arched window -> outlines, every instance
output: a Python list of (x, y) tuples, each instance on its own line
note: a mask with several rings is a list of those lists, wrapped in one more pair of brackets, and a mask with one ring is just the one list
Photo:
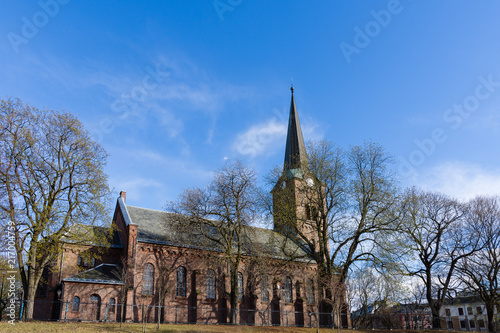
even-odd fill
[(215, 272), (211, 269), (210, 268), (207, 272), (206, 280), (207, 296), (208, 299), (215, 299), (216, 297), (216, 285)]
[(243, 299), (243, 277), (242, 273), (238, 272), (238, 299), (241, 300)]
[(268, 280), (266, 276), (262, 276), (260, 285), (261, 291), (261, 301), (268, 302), (269, 300), (269, 291)]
[(154, 285), (154, 266), (149, 263), (145, 265), (143, 276), (143, 295), (153, 295)]
[(313, 304), (315, 300), (314, 289), (314, 283), (312, 279), (309, 279), (307, 283), (306, 289), (306, 293), (307, 301), (309, 304)]
[(38, 295), (36, 296), (45, 297), (47, 296), (48, 289), (48, 286), (49, 272), (47, 267), (46, 266), (43, 270), (41, 279), (40, 280), (38, 287)]
[(292, 281), (290, 277), (286, 277), (285, 279), (284, 288), (284, 297), (285, 303), (291, 303), (292, 301)]
[(73, 299), (72, 307), (72, 311), (79, 311), (80, 299), (78, 296), (75, 296)]
[(185, 297), (186, 297), (186, 270), (185, 268), (181, 266), (182, 267), (178, 267), (177, 272), (176, 295), (176, 296)]
[(115, 313), (115, 307), (116, 303), (115, 298), (110, 298), (109, 301), (109, 309), (108, 309), (110, 313)]

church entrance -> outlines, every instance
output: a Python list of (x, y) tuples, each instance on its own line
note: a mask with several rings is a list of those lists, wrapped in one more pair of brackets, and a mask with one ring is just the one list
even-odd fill
[(90, 298), (90, 319), (92, 320), (99, 321), (100, 319), (100, 314), (101, 300), (99, 295), (95, 294), (92, 294)]

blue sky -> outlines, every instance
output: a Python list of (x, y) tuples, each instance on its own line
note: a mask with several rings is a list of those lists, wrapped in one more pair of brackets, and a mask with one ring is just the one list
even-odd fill
[(166, 201), (175, 200), (183, 188), (207, 185), (213, 172), (229, 159), (239, 159), (252, 166), (262, 175), (283, 160), (292, 77), (298, 111), (306, 140), (326, 138), (345, 148), (371, 140), (379, 143), (396, 158), (395, 168), (405, 186), (414, 185), (464, 198), (480, 194), (497, 194), (500, 187), (500, 26), (498, 19), (500, 3), (496, 1), (356, 1), (257, 1), (241, 0), (191, 1), (5, 1), (0, 16), (0, 97), (17, 97), (37, 107), (68, 111), (77, 115), (110, 155), (106, 169), (114, 191), (127, 190), (127, 204), (161, 210)]

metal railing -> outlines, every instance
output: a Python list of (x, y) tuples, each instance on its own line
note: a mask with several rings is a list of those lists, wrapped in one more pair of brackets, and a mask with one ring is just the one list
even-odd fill
[[(231, 324), (242, 325), (316, 327), (319, 319), (320, 327), (338, 327), (334, 323), (347, 322), (347, 315), (343, 314), (338, 321), (332, 313), (305, 311), (275, 310), (270, 307), (266, 309), (236, 309), (236, 322), (230, 323), (231, 309), (216, 306), (218, 305), (193, 307), (185, 306), (164, 306), (140, 304), (132, 305), (113, 304), (96, 302), (82, 302), (74, 303), (70, 301), (65, 302), (49, 301), (36, 301), (34, 303), (34, 319), (68, 322), (74, 321), (103, 322), (122, 322), (122, 306), (123, 308), (123, 322), (134, 322), (188, 324)], [(17, 303), (17, 318), (22, 317), (27, 301)]]

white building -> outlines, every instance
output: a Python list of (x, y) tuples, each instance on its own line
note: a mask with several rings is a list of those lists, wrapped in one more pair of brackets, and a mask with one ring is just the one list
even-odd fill
[[(481, 298), (470, 293), (462, 293), (453, 299), (446, 302), (441, 309), (440, 314), (442, 323), (442, 327), (446, 327), (450, 329), (465, 331), (487, 331), (487, 315), (485, 306)], [(494, 314), (497, 321), (500, 319), (497, 309), (495, 309)]]

